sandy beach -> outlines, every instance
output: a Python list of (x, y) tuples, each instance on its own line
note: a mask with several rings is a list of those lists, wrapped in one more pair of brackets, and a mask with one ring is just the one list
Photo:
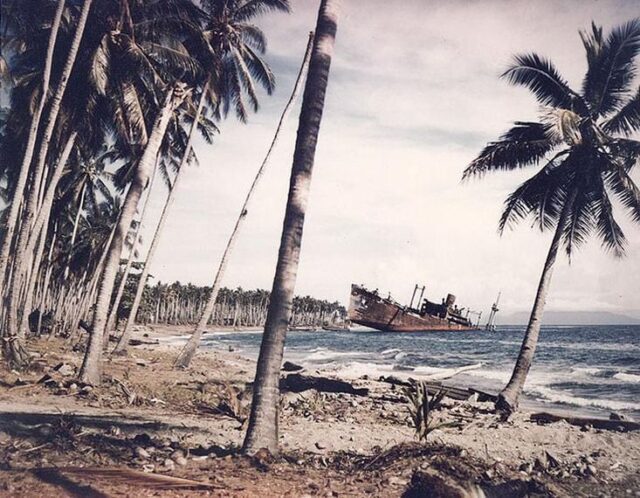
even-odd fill
[[(0, 452), (3, 496), (32, 496), (40, 489), (45, 496), (65, 490), (68, 496), (78, 496), (58, 478), (30, 472), (32, 468), (79, 467), (91, 468), (118, 467), (192, 479), (214, 485), (197, 493), (219, 496), (359, 496), (399, 496), (411, 489), (421, 472), (435, 472), (452, 478), (462, 486), (498, 486), (515, 480), (537, 488), (540, 496), (635, 496), (640, 488), (640, 431), (626, 432), (575, 426), (562, 421), (543, 425), (530, 421), (530, 412), (519, 412), (506, 423), (500, 423), (490, 403), (445, 400), (436, 418), (451, 425), (434, 431), (425, 443), (417, 444), (402, 388), (370, 379), (353, 379), (353, 387), (369, 389), (367, 396), (309, 390), (300, 393), (284, 392), (281, 398), (281, 455), (246, 458), (235, 454), (242, 441), (251, 398), (249, 388), (255, 366), (252, 360), (228, 351), (201, 351), (188, 370), (174, 370), (170, 366), (179, 348), (170, 342), (133, 347), (128, 357), (113, 357), (106, 362), (106, 382), (99, 388), (84, 387), (73, 380), (80, 361), (80, 353), (67, 350), (65, 342), (42, 339), (32, 344), (38, 358), (26, 375), (3, 371), (0, 392)], [(89, 471), (65, 475), (78, 486), (88, 485), (96, 492), (141, 496), (181, 494), (179, 490), (147, 488), (113, 478), (94, 476)], [(186, 332), (182, 327), (155, 327), (136, 331), (139, 339), (150, 342)], [(307, 376), (332, 376), (332, 372), (304, 371)]]

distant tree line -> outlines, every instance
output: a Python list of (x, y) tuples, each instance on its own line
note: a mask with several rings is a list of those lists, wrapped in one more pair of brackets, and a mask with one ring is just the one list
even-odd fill
[[(137, 311), (136, 323), (145, 324), (190, 325), (198, 322), (211, 291), (211, 286), (198, 286), (191, 284), (183, 284), (177, 281), (171, 284), (159, 282), (152, 286), (146, 285), (143, 294), (142, 302)], [(233, 289), (224, 287), (219, 290), (213, 312), (208, 323), (212, 326), (251, 327), (263, 327), (265, 322), (269, 303), (269, 291), (263, 289), (247, 290), (240, 287)], [(329, 324), (342, 322), (346, 315), (346, 309), (340, 303), (317, 299), (310, 296), (294, 297), (291, 323), (292, 327), (318, 327)], [(118, 321), (126, 320), (129, 315), (139, 279), (139, 273), (129, 275), (117, 314)]]

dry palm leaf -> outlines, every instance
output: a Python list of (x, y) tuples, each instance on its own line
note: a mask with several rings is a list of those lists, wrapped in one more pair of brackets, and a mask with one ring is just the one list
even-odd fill
[(47, 472), (76, 475), (81, 477), (102, 478), (109, 479), (110, 484), (124, 484), (149, 488), (170, 489), (220, 489), (220, 486), (215, 486), (211, 484), (187, 479), (158, 474), (153, 474), (122, 467), (60, 467), (56, 468), (39, 469), (40, 472)]

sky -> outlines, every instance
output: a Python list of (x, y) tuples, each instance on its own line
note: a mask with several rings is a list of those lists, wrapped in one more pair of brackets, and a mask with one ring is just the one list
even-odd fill
[[(552, 235), (533, 229), (528, 221), (500, 237), (496, 229), (504, 198), (537, 169), (491, 174), (480, 180), (461, 182), (462, 171), (489, 140), (496, 139), (516, 120), (535, 120), (540, 109), (527, 89), (511, 86), (499, 77), (515, 54), (534, 51), (551, 59), (573, 88), (579, 89), (586, 65), (578, 30), (589, 27), (592, 20), (608, 29), (640, 14), (636, 1), (521, 1), (345, 0), (340, 18), (305, 227), (296, 293), (347, 303), (351, 283), (361, 283), (408, 303), (415, 284), (426, 285), (426, 296), (438, 302), (449, 291), (457, 296), (459, 304), (486, 313), (500, 291), (502, 310), (506, 313), (530, 309)], [(220, 124), (221, 132), (212, 146), (198, 139), (194, 147), (200, 163), (186, 171), (151, 270), (156, 280), (210, 285), (223, 250), (249, 186), (272, 139), (279, 116), (289, 96), (306, 46), (308, 32), (314, 29), (318, 0), (292, 0), (292, 14), (268, 14), (257, 22), (268, 38), (267, 60), (275, 73), (278, 85), (272, 97), (262, 94), (260, 110), (244, 126), (231, 117)], [(627, 257), (619, 261), (603, 251), (595, 238), (574, 255), (570, 265), (564, 254), (558, 259), (546, 307), (551, 310), (597, 310), (640, 316), (640, 229), (618, 211), (628, 239)], [(254, 199), (222, 285), (271, 289), (279, 246), (299, 112), (299, 103), (291, 114)], [(158, 188), (152, 195), (144, 235), (147, 245), (166, 193)]]

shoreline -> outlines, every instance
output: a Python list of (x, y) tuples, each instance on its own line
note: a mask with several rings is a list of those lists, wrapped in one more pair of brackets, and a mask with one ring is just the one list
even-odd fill
[[(321, 374), (332, 375), (345, 380), (357, 380), (363, 376), (376, 379), (382, 376), (390, 376), (405, 380), (411, 379), (428, 381), (431, 375), (448, 369), (421, 366), (400, 369), (388, 368), (392, 363), (372, 363), (355, 359), (355, 367), (350, 363), (339, 364), (334, 361), (339, 357), (353, 355), (344, 353), (333, 352), (335, 356), (327, 357), (327, 363), (323, 364), (307, 360), (303, 353), (294, 353), (285, 346), (284, 360), (300, 364), (307, 369), (314, 370)], [(520, 408), (528, 412), (542, 411), (564, 416), (589, 417), (608, 419), (612, 414), (623, 413), (628, 419), (637, 420), (640, 409), (617, 408), (596, 405), (603, 398), (597, 397), (580, 399), (585, 404), (573, 404), (569, 401), (558, 401), (539, 399), (527, 392), (526, 386)], [(474, 368), (447, 378), (442, 382), (446, 386), (465, 389), (470, 387), (496, 395), (506, 382), (491, 382), (488, 377), (474, 375)], [(213, 329), (208, 329), (203, 335), (202, 341), (206, 342), (207, 338), (237, 334), (258, 334), (262, 332), (262, 328), (250, 327), (220, 327)], [(160, 325), (156, 330), (153, 325), (147, 330), (159, 333), (157, 337), (163, 344), (178, 348), (188, 336), (189, 327), (184, 327), (184, 333), (167, 336), (164, 331), (164, 325)], [(253, 362), (257, 360), (258, 350), (248, 348), (233, 352)], [(207, 351), (226, 352), (223, 346), (207, 346), (201, 342), (199, 351)], [(608, 404), (619, 404), (624, 406), (625, 402), (616, 400), (606, 400)], [(352, 330), (350, 333), (373, 332), (369, 329)], [(317, 330), (318, 333), (329, 334), (334, 332)], [(296, 330), (291, 332), (304, 334), (308, 332)], [(485, 364), (477, 363), (481, 369)], [(586, 404), (593, 401), (594, 405)], [(355, 357), (360, 353), (354, 352)], [(314, 355), (320, 351), (310, 353)]]

